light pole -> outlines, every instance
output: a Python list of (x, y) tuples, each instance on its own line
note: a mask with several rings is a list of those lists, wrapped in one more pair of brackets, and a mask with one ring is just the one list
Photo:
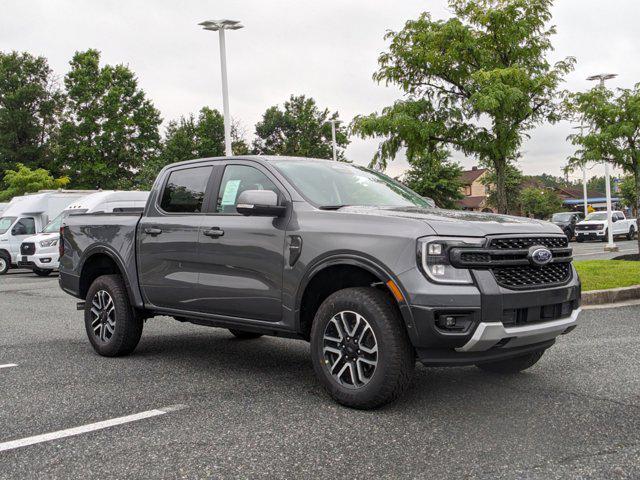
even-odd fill
[[(586, 165), (582, 164), (583, 187), (583, 201), (584, 213), (585, 219), (588, 214), (587, 190), (587, 180)], [(584, 126), (581, 121), (580, 126), (574, 128), (580, 130), (580, 135), (583, 136)]]
[(236, 30), (244, 27), (238, 21), (226, 19), (220, 20), (210, 20), (199, 23), (205, 30), (213, 31), (217, 31), (219, 34), (220, 58), (221, 64), (222, 90), (223, 96), (224, 126), (225, 144), (225, 156), (232, 156), (231, 125), (231, 121), (229, 111), (228, 86), (227, 79), (226, 54), (225, 37), (225, 30)]
[[(605, 251), (611, 251), (613, 252), (618, 251), (618, 247), (614, 244), (613, 239), (612, 205), (611, 202), (610, 173), (610, 168), (608, 160), (604, 159), (603, 158), (605, 167), (605, 185), (606, 195), (607, 217), (607, 222), (608, 242)], [(588, 77), (587, 80), (592, 81), (598, 81), (601, 88), (605, 89), (605, 81), (616, 77), (618, 74), (607, 73), (609, 74), (599, 74)]]
[(332, 139), (332, 143), (333, 161), (337, 161), (337, 151), (336, 130), (336, 123), (339, 123), (339, 120), (332, 120), (334, 119), (330, 120), (331, 126)]

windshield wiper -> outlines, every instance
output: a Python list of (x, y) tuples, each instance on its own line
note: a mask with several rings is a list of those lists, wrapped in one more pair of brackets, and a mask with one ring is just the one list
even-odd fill
[(341, 208), (351, 206), (347, 204), (339, 204), (337, 205), (322, 205), (318, 207), (319, 209), (324, 210), (337, 210)]

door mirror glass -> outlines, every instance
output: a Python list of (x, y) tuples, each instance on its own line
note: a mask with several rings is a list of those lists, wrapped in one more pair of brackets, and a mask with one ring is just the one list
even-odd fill
[(252, 216), (273, 216), (278, 217), (283, 215), (286, 209), (284, 206), (278, 205), (278, 197), (276, 193), (270, 190), (244, 190), (238, 197), (236, 208), (237, 212), (243, 215)]

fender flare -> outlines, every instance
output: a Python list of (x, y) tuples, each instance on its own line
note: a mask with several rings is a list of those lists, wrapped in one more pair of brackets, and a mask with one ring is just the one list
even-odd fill
[(133, 288), (132, 283), (127, 274), (127, 270), (124, 263), (116, 250), (109, 245), (105, 244), (96, 244), (98, 245), (93, 245), (83, 252), (83, 254), (78, 264), (79, 276), (81, 279), (85, 264), (88, 260), (97, 255), (105, 255), (111, 259), (115, 263), (123, 278), (129, 295), (131, 304), (135, 307), (139, 308), (143, 308), (144, 305), (139, 290)]
[(295, 295), (295, 307), (294, 314), (296, 331), (301, 332), (300, 319), (300, 314), (302, 298), (309, 283), (318, 273), (328, 267), (336, 265), (349, 265), (359, 267), (367, 271), (375, 276), (383, 283), (392, 280), (399, 289), (405, 299), (405, 301), (397, 302), (401, 315), (409, 334), (411, 335), (411, 331), (415, 331), (414, 321), (409, 306), (406, 301), (407, 297), (406, 291), (397, 277), (391, 271), (387, 266), (372, 257), (366, 256), (356, 252), (346, 251), (341, 252), (331, 252), (321, 257), (316, 259), (309, 265), (300, 282)]

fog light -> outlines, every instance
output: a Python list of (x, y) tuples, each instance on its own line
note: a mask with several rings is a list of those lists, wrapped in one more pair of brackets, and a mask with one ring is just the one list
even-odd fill
[(435, 324), (438, 329), (450, 332), (463, 332), (467, 330), (472, 323), (473, 319), (473, 313), (451, 312), (444, 312), (436, 315), (436, 320)]
[(43, 263), (49, 263), (51, 262), (51, 258), (42, 258), (41, 261)]

